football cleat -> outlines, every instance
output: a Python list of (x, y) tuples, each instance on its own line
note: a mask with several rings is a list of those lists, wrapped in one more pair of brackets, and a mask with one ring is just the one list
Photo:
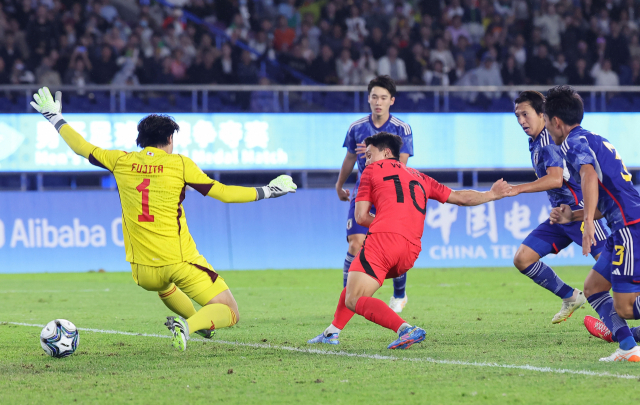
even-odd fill
[(179, 317), (169, 316), (165, 325), (171, 331), (173, 335), (172, 342), (173, 347), (179, 350), (185, 351), (189, 334), (188, 324), (183, 318)]
[(392, 296), (390, 300), (389, 306), (393, 311), (397, 313), (401, 313), (408, 301), (408, 298), (406, 294), (403, 298), (396, 298)]
[(630, 362), (640, 362), (640, 346), (636, 346), (629, 350), (623, 350), (619, 348), (611, 355), (607, 357), (601, 358), (600, 357), (600, 361), (605, 362), (627, 361)]
[(321, 343), (334, 345), (338, 345), (339, 344), (338, 335), (337, 333), (333, 333), (326, 336), (322, 333), (316, 337), (307, 341), (308, 344)]
[(391, 343), (388, 347), (388, 349), (407, 349), (413, 344), (422, 342), (426, 336), (426, 331), (416, 326), (411, 327), (406, 327), (398, 339)]
[(215, 333), (215, 329), (204, 329), (194, 332), (197, 334), (202, 337), (206, 339), (211, 339), (214, 337)]
[(604, 323), (600, 320), (591, 316), (586, 316), (584, 319), (584, 324), (589, 333), (594, 336), (608, 342), (613, 343), (612, 333)]
[(575, 301), (569, 301), (563, 300), (563, 304), (561, 310), (554, 316), (552, 320), (552, 324), (557, 324), (568, 319), (572, 315), (574, 311), (583, 306), (587, 301), (587, 300), (582, 291), (576, 289), (578, 292)]

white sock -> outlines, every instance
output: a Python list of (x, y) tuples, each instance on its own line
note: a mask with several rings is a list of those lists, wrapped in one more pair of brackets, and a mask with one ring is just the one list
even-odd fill
[(331, 324), (323, 333), (325, 337), (329, 336), (331, 334), (339, 334), (341, 331), (341, 329), (339, 329), (332, 324)]
[(401, 335), (405, 328), (410, 327), (412, 326), (405, 322), (399, 328), (397, 332), (399, 336)]

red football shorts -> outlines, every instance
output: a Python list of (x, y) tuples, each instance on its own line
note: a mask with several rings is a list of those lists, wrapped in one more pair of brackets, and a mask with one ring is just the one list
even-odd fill
[(377, 280), (381, 286), (386, 278), (397, 278), (402, 275), (412, 268), (419, 255), (422, 248), (411, 243), (404, 237), (398, 234), (392, 233), (377, 233), (373, 234), (368, 234), (362, 247), (350, 266), (349, 271), (363, 272)]

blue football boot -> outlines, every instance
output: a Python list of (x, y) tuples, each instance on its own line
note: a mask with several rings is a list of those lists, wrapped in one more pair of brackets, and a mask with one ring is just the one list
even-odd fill
[(328, 335), (329, 336), (324, 336), (324, 333), (322, 333), (316, 337), (307, 341), (308, 344), (321, 343), (334, 345), (338, 345), (339, 344), (338, 335), (337, 333), (333, 333)]
[(407, 349), (413, 344), (422, 342), (426, 336), (426, 331), (416, 326), (411, 327), (406, 327), (398, 339), (391, 343), (388, 347), (388, 349)]

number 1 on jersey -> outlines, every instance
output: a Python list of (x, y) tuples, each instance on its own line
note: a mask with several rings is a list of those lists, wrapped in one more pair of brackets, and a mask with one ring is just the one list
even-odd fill
[(149, 192), (148, 187), (150, 184), (150, 179), (144, 179), (142, 183), (136, 187), (136, 190), (142, 194), (142, 215), (138, 215), (138, 222), (154, 222), (154, 216), (149, 214)]

